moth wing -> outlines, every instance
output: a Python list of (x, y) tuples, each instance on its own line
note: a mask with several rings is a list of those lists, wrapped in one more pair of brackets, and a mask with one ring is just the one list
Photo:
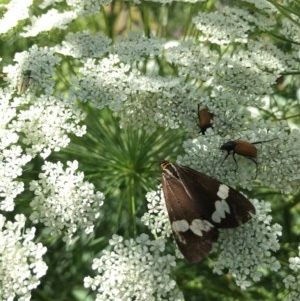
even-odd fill
[[(205, 214), (204, 218), (205, 218), (217, 227), (222, 228), (233, 228), (247, 222), (255, 213), (255, 208), (251, 202), (239, 192), (213, 178), (190, 168), (182, 166), (177, 166), (178, 174), (183, 185), (190, 194), (190, 198), (195, 202), (199, 203), (201, 208), (203, 208)], [(225, 212), (225, 216), (217, 222), (212, 218), (217, 209), (217, 201), (221, 201), (221, 199), (218, 195), (221, 186), (226, 189), (228, 188), (228, 195), (225, 201), (228, 204), (229, 212)]]
[[(198, 220), (205, 220), (205, 215), (201, 207), (201, 203), (194, 201), (187, 192), (181, 180), (163, 173), (162, 179), (162, 183), (165, 200), (170, 222), (174, 237), (179, 249), (186, 259), (191, 263), (196, 263), (201, 261), (211, 251), (213, 242), (217, 241), (218, 235), (218, 229), (212, 225), (206, 229), (199, 232), (194, 230), (194, 233), (192, 230), (193, 221)], [(176, 222), (181, 222), (187, 226), (187, 229), (181, 229), (176, 226)]]

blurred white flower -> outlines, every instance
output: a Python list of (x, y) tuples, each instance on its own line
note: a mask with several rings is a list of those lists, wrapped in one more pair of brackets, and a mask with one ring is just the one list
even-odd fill
[(51, 96), (54, 94), (54, 87), (55, 83), (53, 79), (55, 72), (55, 70), (61, 61), (61, 59), (55, 53), (55, 49), (47, 47), (39, 47), (36, 45), (34, 45), (26, 51), (16, 53), (13, 60), (17, 63), (13, 65), (8, 65), (3, 68), (3, 71), (6, 73), (7, 81), (12, 89), (16, 89), (18, 85), (24, 74), (30, 72), (30, 77), (31, 81), (28, 90), (33, 94), (38, 91)]
[(47, 249), (40, 243), (33, 242), (35, 235), (35, 228), (27, 229), (25, 227), (25, 223), (26, 219), (24, 215), (15, 215), (15, 222), (6, 221), (5, 217), (0, 214), (0, 256), (1, 260), (0, 283), (2, 300), (20, 300), (27, 301), (31, 300), (31, 291), (36, 288), (40, 283), (40, 278), (46, 274), (47, 266), (41, 257), (46, 253)]
[(300, 245), (298, 248), (298, 257), (293, 257), (289, 258), (289, 268), (291, 269), (291, 273), (287, 276), (285, 278), (283, 281), (285, 287), (289, 292), (287, 296), (282, 300), (285, 301), (296, 301), (300, 300), (300, 273), (299, 275), (300, 267)]
[(71, 22), (77, 17), (76, 13), (71, 11), (66, 11), (62, 13), (55, 9), (50, 9), (45, 13), (37, 17), (33, 15), (30, 19), (32, 25), (26, 26), (24, 28), (24, 32), (20, 34), (21, 36), (26, 37), (34, 37), (38, 35), (38, 34), (42, 32), (49, 31), (55, 28), (61, 29), (65, 29), (68, 25)]
[(106, 54), (111, 51), (112, 40), (107, 37), (102, 33), (93, 34), (87, 30), (83, 31), (74, 33), (70, 32), (66, 35), (65, 39), (60, 45), (55, 48), (56, 52), (69, 56), (82, 59), (87, 58), (96, 58)]
[(70, 7), (73, 11), (75, 11), (78, 16), (83, 16), (87, 17), (100, 12), (102, 7), (107, 5), (111, 3), (113, 1), (111, 0), (66, 0), (66, 2)]
[(4, 5), (7, 10), (3, 16), (0, 20), (0, 34), (2, 34), (6, 33), (17, 25), (19, 21), (26, 19), (30, 17), (30, 6), (32, 5), (33, 1), (34, 0), (11, 0), (8, 4)]
[(12, 147), (4, 149), (0, 155), (0, 189), (1, 197), (0, 206), (0, 210), (7, 211), (13, 211), (15, 204), (14, 200), (24, 189), (24, 183), (16, 179), (21, 176), (23, 171), (23, 166), (31, 160), (31, 156), (27, 155), (24, 155), (20, 146), (13, 145)]

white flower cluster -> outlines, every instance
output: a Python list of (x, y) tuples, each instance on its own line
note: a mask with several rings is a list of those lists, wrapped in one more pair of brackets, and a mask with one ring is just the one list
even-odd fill
[(35, 233), (35, 228), (27, 229), (25, 227), (26, 219), (24, 215), (15, 215), (15, 222), (6, 221), (5, 217), (0, 214), (0, 261), (1, 265), (0, 274), (0, 290), (1, 300), (14, 300), (27, 301), (31, 300), (31, 291), (37, 287), (40, 283), (40, 278), (46, 274), (47, 266), (41, 257), (46, 253), (47, 249), (40, 243), (34, 243)]
[[(248, 33), (250, 33), (250, 24), (242, 17), (247, 14), (245, 10), (239, 9), (232, 7), (230, 9), (227, 7), (222, 7), (222, 13), (215, 12), (207, 13), (200, 13), (195, 17), (193, 18), (193, 22), (198, 30), (201, 31), (200, 41), (208, 41), (214, 44), (223, 45), (227, 45), (230, 43), (247, 43), (248, 39)], [(227, 15), (230, 14), (230, 17)]]
[(177, 289), (176, 283), (171, 277), (172, 268), (176, 265), (174, 256), (168, 255), (162, 255), (166, 245), (162, 239), (151, 241), (145, 233), (135, 239), (125, 240), (120, 236), (114, 235), (110, 241), (112, 251), (105, 250), (99, 259), (94, 259), (92, 267), (98, 274), (94, 277), (85, 277), (84, 282), (85, 288), (90, 288), (98, 292), (96, 301), (113, 301), (117, 300), (128, 301), (136, 300), (141, 301), (160, 301), (164, 300), (177, 301), (181, 301), (183, 297), (182, 293)]
[(130, 90), (127, 85), (130, 66), (122, 63), (116, 55), (109, 55), (109, 57), (104, 59), (98, 63), (92, 59), (88, 59), (80, 70), (83, 75), (81, 79), (75, 78), (74, 77), (72, 86), (78, 88), (74, 92), (76, 96), (84, 101), (96, 101), (95, 105), (100, 109), (109, 104), (112, 106), (114, 101), (119, 103), (125, 101), (127, 97), (126, 93), (128, 93), (126, 89)]
[(54, 5), (58, 3), (58, 2), (62, 2), (66, 0), (42, 0), (41, 2), (40, 0), (39, 8), (44, 9), (52, 5)]
[(235, 279), (237, 285), (244, 289), (251, 285), (251, 280), (258, 282), (267, 270), (278, 271), (281, 266), (278, 260), (271, 253), (280, 250), (278, 238), (282, 233), (282, 227), (278, 224), (271, 225), (272, 217), (269, 213), (271, 212), (270, 204), (265, 202), (259, 202), (253, 199), (253, 203), (256, 209), (256, 213), (250, 221), (236, 228), (232, 229), (220, 230), (218, 241), (214, 244), (212, 252), (217, 254), (217, 259), (214, 266), (214, 272), (222, 275), (225, 271), (230, 273)]
[(94, 102), (96, 107), (101, 108), (108, 106), (117, 114), (122, 115), (121, 124), (139, 124), (146, 129), (151, 129), (155, 128), (159, 125), (168, 128), (178, 128), (182, 121), (183, 112), (190, 118), (191, 111), (189, 106), (187, 109), (187, 103), (194, 101), (196, 108), (196, 100), (199, 94), (195, 95), (195, 87), (191, 84), (185, 84), (182, 78), (168, 78), (155, 75), (144, 75), (136, 69), (132, 68), (130, 64), (122, 62), (117, 54), (113, 55), (112, 54), (98, 62), (91, 59), (87, 60), (84, 65), (80, 70), (82, 74), (82, 79), (74, 78), (72, 82), (73, 94), (84, 101), (90, 101)]
[(249, 36), (254, 32), (257, 27), (264, 30), (271, 30), (274, 25), (276, 24), (274, 16), (270, 15), (276, 13), (276, 9), (274, 9), (268, 13), (264, 10), (254, 10), (252, 14), (244, 9), (236, 8), (232, 6), (222, 6), (219, 11), (213, 11), (209, 13), (198, 13), (196, 17), (193, 18), (193, 22), (197, 28), (201, 33), (199, 40), (203, 42), (208, 41), (211, 43), (219, 45), (228, 45), (232, 43), (240, 43), (244, 44), (249, 42)]
[(163, 237), (165, 238), (170, 236), (171, 232), (170, 222), (169, 221), (163, 193), (161, 187), (159, 190), (155, 191), (148, 192), (146, 195), (148, 211), (142, 216), (141, 220), (150, 230), (152, 234), (156, 237)]
[[(271, 10), (272, 5), (252, 1), (256, 7), (269, 7), (265, 15), (251, 14), (245, 9), (224, 6), (224, 14), (211, 17), (211, 28), (217, 28), (217, 24), (224, 22), (219, 26), (228, 33), (222, 35), (229, 47), (219, 50), (214, 50), (209, 45), (193, 40), (175, 43), (171, 46), (162, 39), (155, 37), (147, 38), (138, 34), (129, 34), (126, 39), (119, 39), (113, 45), (110, 40), (99, 35), (94, 35), (86, 31), (68, 35), (67, 41), (55, 48), (57, 52), (78, 58), (83, 67), (79, 70), (81, 74), (71, 79), (71, 93), (79, 99), (85, 102), (92, 101), (98, 109), (108, 106), (121, 118), (121, 126), (136, 123), (148, 130), (161, 126), (174, 129), (182, 126), (190, 132), (195, 132), (196, 126), (196, 110), (198, 104), (208, 107), (215, 115), (214, 130), (222, 128), (221, 131), (233, 132), (246, 122), (248, 106), (262, 107), (264, 96), (273, 93), (275, 80), (289, 68), (297, 65), (296, 55), (297, 50), (293, 48), (293, 53), (282, 53), (277, 46), (270, 45), (268, 40), (258, 37), (254, 40), (248, 34), (259, 29), (267, 30), (273, 26), (276, 21), (275, 9)], [(177, 77), (160, 76), (160, 68), (156, 62), (155, 57), (164, 58), (177, 73)], [(215, 39), (216, 34), (206, 31), (200, 37), (205, 37), (205, 33)], [(199, 27), (206, 20), (201, 15)], [(77, 6), (76, 1), (70, 1), (69, 5)], [(240, 32), (236, 26), (243, 24)], [(233, 26), (227, 27), (226, 20)], [(97, 3), (91, 0), (91, 7)], [(84, 6), (89, 4), (85, 2), (80, 3)], [(102, 5), (101, 0), (97, 4)], [(205, 14), (206, 18), (211, 14)]]
[[(108, 106), (117, 114), (122, 116), (121, 124), (124, 126), (129, 123), (138, 123), (150, 130), (158, 126), (163, 126), (167, 128), (178, 128), (181, 123), (190, 121), (190, 128), (195, 124), (189, 113), (197, 106), (200, 94), (193, 83), (186, 83), (185, 78), (163, 77), (158, 75), (157, 67), (154, 62), (154, 58), (163, 54), (164, 50), (164, 40), (157, 38), (146, 38), (138, 34), (130, 34), (127, 40), (121, 39), (113, 46), (110, 41), (99, 36), (94, 36), (86, 31), (82, 34), (68, 35), (69, 41), (56, 48), (57, 52), (77, 57), (81, 56), (83, 67), (79, 69), (81, 76), (74, 76), (71, 80), (71, 94), (85, 102), (92, 101), (98, 109)], [(147, 76), (138, 69), (143, 67), (143, 58), (147, 59)], [(96, 56), (107, 53), (110, 55), (101, 58)], [(136, 61), (141, 61), (141, 66), (135, 64)], [(88, 53), (91, 58), (87, 59)], [(80, 39), (79, 43), (75, 42)]]
[(16, 179), (22, 175), (23, 167), (27, 163), (31, 160), (31, 156), (27, 155), (24, 155), (22, 150), (20, 146), (14, 146), (14, 145), (10, 147), (3, 150), (0, 154), (0, 191), (1, 197), (0, 206), (0, 210), (7, 211), (13, 211), (15, 204), (14, 200), (24, 189), (24, 183)]
[(11, 93), (6, 90), (0, 89), (0, 165), (0, 192), (1, 196), (0, 205), (0, 210), (7, 211), (13, 211), (15, 203), (14, 202), (15, 197), (24, 190), (24, 183), (16, 179), (21, 176), (24, 165), (31, 160), (31, 155), (25, 154), (21, 147), (15, 144), (19, 141), (19, 137), (15, 131), (8, 126), (16, 116), (17, 112), (15, 106), (10, 103)]
[[(179, 73), (183, 76), (188, 76), (195, 81), (195, 84), (201, 86), (201, 82), (205, 84), (198, 96), (198, 101), (193, 105), (201, 104), (201, 106), (207, 106), (213, 113), (216, 109), (220, 118), (234, 120), (234, 116), (241, 115), (240, 110), (242, 106), (251, 106), (258, 107), (262, 106), (262, 101), (265, 95), (272, 94), (275, 81), (286, 68), (295, 64), (295, 59), (291, 56), (285, 54), (274, 46), (268, 44), (262, 40), (255, 41), (249, 40), (247, 43), (247, 48), (237, 45), (238, 51), (234, 53), (228, 52), (223, 53), (221, 61), (219, 53), (203, 45), (193, 44), (189, 41), (180, 43), (168, 48), (166, 53), (166, 57), (169, 62), (177, 66)], [(208, 100), (206, 94), (203, 98), (203, 93), (206, 89), (210, 90)], [(234, 110), (228, 110), (229, 107), (234, 107)]]
[(300, 300), (300, 245), (298, 248), (299, 252), (298, 257), (293, 257), (289, 258), (289, 267), (292, 271), (292, 273), (287, 276), (283, 281), (284, 282), (285, 288), (289, 290), (289, 294), (282, 300), (285, 301), (296, 301)]
[[(25, 185), (20, 181), (15, 181), (16, 178), (21, 176), (24, 165), (29, 162), (32, 158), (38, 154), (45, 158), (54, 150), (57, 151), (61, 148), (67, 146), (70, 140), (67, 134), (74, 134), (81, 137), (86, 131), (86, 127), (78, 124), (85, 118), (85, 115), (74, 107), (71, 100), (66, 101), (52, 96), (42, 95), (38, 98), (33, 99), (33, 95), (25, 94), (20, 97), (14, 96), (13, 91), (17, 87), (20, 75), (25, 70), (31, 70), (30, 77), (33, 78), (33, 85), (40, 88), (44, 87), (44, 91), (50, 93), (53, 89), (53, 81), (48, 85), (45, 83), (47, 76), (52, 76), (54, 72), (53, 69), (59, 61), (48, 48), (39, 48), (34, 46), (27, 52), (17, 53), (14, 59), (18, 64), (6, 66), (4, 70), (7, 74), (8, 81), (11, 86), (1, 90), (0, 113), (1, 120), (0, 143), (0, 171), (1, 179), (0, 190), (2, 197), (0, 204), (0, 210), (11, 211), (14, 209), (14, 198), (23, 191)], [(21, 142), (28, 147), (23, 149), (15, 144)], [(32, 105), (27, 105), (32, 102)]]
[(39, 180), (30, 182), (30, 190), (34, 192), (35, 196), (30, 204), (33, 210), (30, 219), (35, 223), (41, 222), (49, 229), (52, 235), (58, 235), (63, 234), (63, 239), (70, 243), (75, 233), (79, 228), (84, 229), (85, 233), (89, 234), (93, 231), (94, 223), (100, 216), (100, 208), (103, 204), (104, 196), (100, 191), (94, 192), (94, 185), (88, 182), (84, 181), (84, 174), (81, 172), (77, 172), (78, 166), (78, 161), (67, 162), (67, 167), (65, 171), (61, 162), (55, 163), (46, 162), (42, 167), (43, 173), (39, 173)]
[(3, 72), (6, 72), (7, 81), (12, 89), (16, 89), (21, 78), (26, 71), (30, 71), (30, 76), (31, 82), (29, 91), (42, 91), (43, 94), (53, 95), (54, 91), (54, 83), (53, 77), (55, 73), (55, 69), (59, 64), (61, 60), (59, 57), (54, 55), (55, 49), (50, 48), (46, 47), (38, 47), (37, 45), (33, 45), (28, 51), (21, 52), (15, 54), (14, 61), (17, 63), (14, 65), (8, 65), (3, 68)]
[(68, 11), (62, 12), (62, 13), (55, 9), (50, 9), (45, 13), (38, 17), (34, 16), (30, 17), (31, 25), (23, 27), (25, 31), (21, 34), (21, 36), (26, 37), (34, 37), (41, 33), (42, 32), (46, 32), (51, 30), (55, 28), (62, 29), (66, 29), (68, 24), (78, 17), (76, 13), (72, 11)]
[[(271, 12), (273, 13), (277, 12), (277, 10), (275, 6), (273, 5), (271, 1), (265, 0), (242, 0), (242, 2), (244, 2), (248, 3), (252, 5), (254, 5), (254, 7), (260, 10), (262, 10), (271, 13)], [(289, 1), (291, 0), (287, 0)]]
[[(298, 25), (300, 21), (300, 17), (299, 16), (295, 14), (296, 15), (291, 14), (290, 18), (286, 18), (282, 20), (282, 25), (279, 29), (281, 35), (285, 37), (285, 38), (296, 42), (295, 44), (299, 44), (300, 42), (299, 31), (299, 27)], [(292, 44), (291, 46), (296, 48), (296, 52), (299, 47)], [(293, 3), (286, 3), (287, 7)], [(291, 1), (289, 0), (285, 2), (293, 2), (293, 0)]]
[(102, 7), (107, 5), (111, 3), (113, 1), (111, 0), (66, 0), (66, 2), (70, 7), (72, 11), (75, 11), (78, 16), (90, 16), (96, 13), (100, 12)]
[[(6, 33), (17, 25), (19, 21), (29, 18), (30, 14), (30, 9), (29, 9), (33, 2), (33, 0), (13, 0), (8, 3), (8, 4), (4, 5), (6, 9), (5, 13), (0, 20), (0, 34), (2, 34)], [(3, 4), (0, 5), (3, 6)]]
[(132, 64), (136, 64), (136, 62), (142, 62), (146, 58), (154, 58), (162, 54), (163, 45), (166, 43), (165, 39), (156, 37), (151, 37), (150, 39), (139, 33), (130, 32), (127, 38), (119, 37), (117, 42), (112, 46), (110, 53), (116, 54), (122, 62)]
[(111, 51), (111, 47), (112, 41), (102, 33), (93, 34), (86, 30), (84, 31), (75, 33), (69, 32), (60, 46), (56, 46), (56, 52), (63, 54), (67, 56), (71, 56), (75, 58), (82, 58), (80, 59), (89, 58), (96, 58), (104, 55)]
[[(247, 110), (249, 106), (262, 107), (265, 96), (273, 92), (275, 81), (286, 68), (296, 64), (295, 57), (282, 53), (277, 47), (268, 45), (264, 40), (247, 40), (247, 47), (236, 45), (239, 50), (234, 54), (230, 52), (223, 53), (221, 61), (219, 52), (215, 51), (204, 45), (187, 41), (168, 46), (161, 40), (152, 38), (148, 39), (134, 35), (130, 35), (128, 40), (121, 40), (115, 45), (108, 45), (109, 40), (96, 52), (95, 45), (91, 41), (83, 54), (83, 66), (80, 71), (83, 76), (72, 79), (73, 94), (84, 101), (93, 101), (98, 109), (108, 105), (118, 115), (122, 116), (121, 124), (138, 123), (148, 129), (155, 128), (159, 125), (167, 128), (177, 128), (183, 125), (188, 131), (195, 132), (197, 115), (195, 111), (198, 104), (208, 107), (215, 116), (214, 129), (229, 132), (246, 126), (245, 122), (249, 114)], [(151, 59), (154, 56), (165, 56), (166, 60), (177, 69), (179, 77), (159, 77), (157, 68)], [(92, 59), (86, 59), (85, 53), (105, 53), (110, 52), (109, 56), (98, 60)], [(146, 67), (147, 74), (143, 74), (131, 63), (138, 60), (141, 67)], [(62, 45), (57, 51), (75, 54), (74, 50), (70, 52), (69, 45)], [(93, 35), (89, 40), (87, 31), (84, 39), (92, 41)], [(147, 64), (143, 65), (143, 58), (147, 59)], [(191, 80), (186, 82), (186, 76)], [(82, 52), (79, 48), (77, 55)]]
[(75, 108), (72, 104), (58, 98), (45, 95), (41, 95), (35, 102), (26, 109), (20, 111), (15, 120), (11, 123), (10, 128), (23, 136), (22, 141), (27, 147), (26, 152), (32, 156), (39, 154), (44, 158), (48, 157), (53, 150), (58, 151), (69, 144), (70, 140), (67, 134), (73, 134), (80, 137), (84, 135), (86, 131), (86, 125), (82, 126), (78, 124), (86, 117), (83, 113)]

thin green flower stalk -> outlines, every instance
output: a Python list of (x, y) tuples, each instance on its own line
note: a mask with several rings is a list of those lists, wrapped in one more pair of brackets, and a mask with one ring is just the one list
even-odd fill
[[(299, 225), (297, 193), (300, 179), (299, 88), (300, 19), (297, 1), (244, 0), (240, 1), (194, 0), (173, 1), (49, 0), (10, 0), (0, 6), (1, 57), (0, 62), (0, 176), (1, 244), (0, 300), (86, 300), (88, 294), (89, 300), (254, 300), (298, 300), (298, 252), (297, 231)], [(250, 222), (236, 229), (223, 232), (206, 260), (195, 266), (188, 265), (182, 257), (177, 256), (159, 182), (159, 161), (165, 159), (191, 167), (245, 193), (252, 200), (257, 212)], [(239, 139), (252, 142), (274, 139), (268, 143), (257, 145), (257, 166), (243, 156), (236, 156), (238, 170), (231, 155), (225, 162), (220, 146), (228, 141)], [(199, 131), (198, 108), (208, 110), (213, 116), (211, 125), (204, 134)]]

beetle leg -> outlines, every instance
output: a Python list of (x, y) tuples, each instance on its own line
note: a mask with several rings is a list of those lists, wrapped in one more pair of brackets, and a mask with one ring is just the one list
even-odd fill
[(238, 165), (235, 157), (235, 152), (233, 152), (233, 158), (236, 165), (236, 169), (234, 169), (235, 173), (238, 169)]
[(230, 152), (229, 150), (221, 164), (222, 165), (226, 159), (227, 159), (230, 154)]
[(257, 178), (258, 172), (258, 165), (257, 161), (253, 158), (249, 157), (246, 158), (250, 159), (253, 163), (254, 162), (256, 166), (256, 173), (255, 180)]

